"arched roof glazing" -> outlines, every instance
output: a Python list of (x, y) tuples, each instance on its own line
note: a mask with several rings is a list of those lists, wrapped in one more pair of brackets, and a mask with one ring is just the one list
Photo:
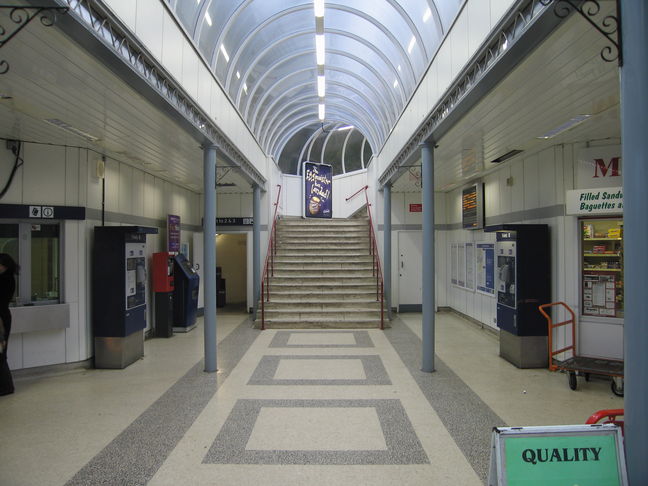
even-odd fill
[[(317, 30), (313, 0), (167, 0), (170, 6), (266, 153), (279, 160), (284, 147), (300, 146), (290, 141), (295, 135), (301, 138), (310, 130), (313, 135), (326, 124), (337, 127), (349, 125), (354, 127), (354, 137), (361, 135), (375, 153), (382, 146), (424, 73), (458, 12), (462, 0), (340, 0), (324, 2), (323, 30), (325, 37), (325, 61), (323, 69), (326, 89), (324, 98), (318, 97), (315, 37)], [(326, 113), (323, 122), (318, 118), (318, 104), (325, 103)]]

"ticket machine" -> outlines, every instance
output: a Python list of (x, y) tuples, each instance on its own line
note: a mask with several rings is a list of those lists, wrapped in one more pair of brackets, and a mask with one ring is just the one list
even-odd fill
[(189, 261), (184, 254), (181, 253), (174, 256), (174, 267), (173, 271), (174, 279), (173, 304), (173, 331), (178, 332), (187, 332), (193, 329), (196, 325), (197, 312), (199, 288), (199, 276)]
[(500, 330), (500, 356), (521, 368), (547, 367), (547, 328), (546, 321), (538, 310), (538, 306), (549, 302), (551, 282), (550, 263), (550, 252), (548, 226), (541, 224), (505, 224), (487, 227), (484, 231), (496, 231), (495, 255), (496, 259), (497, 323)]
[(157, 234), (157, 229), (139, 226), (101, 226), (94, 229), (94, 247), (92, 259), (92, 320), (94, 340), (95, 368), (124, 368), (143, 356), (144, 330), (146, 326), (146, 309), (148, 289), (146, 243), (146, 234)]

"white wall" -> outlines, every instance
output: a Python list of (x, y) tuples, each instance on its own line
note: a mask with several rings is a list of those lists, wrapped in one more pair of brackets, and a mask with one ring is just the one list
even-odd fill
[[(94, 226), (102, 224), (100, 220), (87, 219), (80, 221), (69, 220), (61, 222), (63, 255), (62, 269), (63, 289), (63, 302), (70, 304), (70, 321), (67, 329), (12, 334), (8, 355), (10, 367), (16, 369), (86, 360), (93, 355), (91, 315), (91, 258)], [(101, 210), (101, 182), (95, 171), (98, 155), (88, 150), (26, 143), (23, 149), (24, 164), (17, 172), (11, 188), (2, 200), (2, 204), (41, 204), (83, 206), (93, 210)], [(179, 214), (182, 224), (199, 225), (199, 195), (134, 168), (124, 162), (107, 159), (105, 169), (106, 201), (106, 222), (110, 225), (133, 225), (145, 221), (144, 226), (157, 226), (160, 234), (147, 236), (147, 256), (166, 248), (166, 214)], [(10, 151), (0, 150), (0, 173), (8, 174), (13, 162)], [(194, 235), (189, 231), (182, 231), (181, 242), (191, 244)], [(151, 299), (149, 294), (148, 302), (147, 329), (151, 327)]]

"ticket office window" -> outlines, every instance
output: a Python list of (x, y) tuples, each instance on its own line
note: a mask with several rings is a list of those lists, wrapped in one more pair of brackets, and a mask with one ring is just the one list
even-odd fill
[(13, 305), (39, 305), (60, 303), (62, 299), (61, 290), (61, 237), (60, 226), (58, 222), (37, 223), (33, 222), (27, 223), (19, 222), (15, 223), (0, 223), (0, 253), (7, 253), (20, 265)]

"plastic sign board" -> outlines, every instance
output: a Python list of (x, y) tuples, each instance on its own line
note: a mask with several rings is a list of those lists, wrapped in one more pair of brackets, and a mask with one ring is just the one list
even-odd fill
[(545, 426), (504, 428), (498, 427), (494, 428), (492, 439), (489, 486), (563, 486), (567, 485), (590, 486), (628, 486), (621, 428), (613, 424), (598, 425)]
[(623, 213), (623, 192), (622, 187), (605, 187), (607, 188), (582, 189), (570, 190), (566, 191), (566, 215), (588, 215), (611, 214), (619, 214)]
[(176, 215), (168, 214), (167, 217), (167, 252), (180, 252), (180, 241), (181, 231), (180, 216)]
[(305, 161), (302, 168), (304, 194), (304, 210), (303, 215), (307, 218), (332, 218), (332, 165), (321, 164)]

